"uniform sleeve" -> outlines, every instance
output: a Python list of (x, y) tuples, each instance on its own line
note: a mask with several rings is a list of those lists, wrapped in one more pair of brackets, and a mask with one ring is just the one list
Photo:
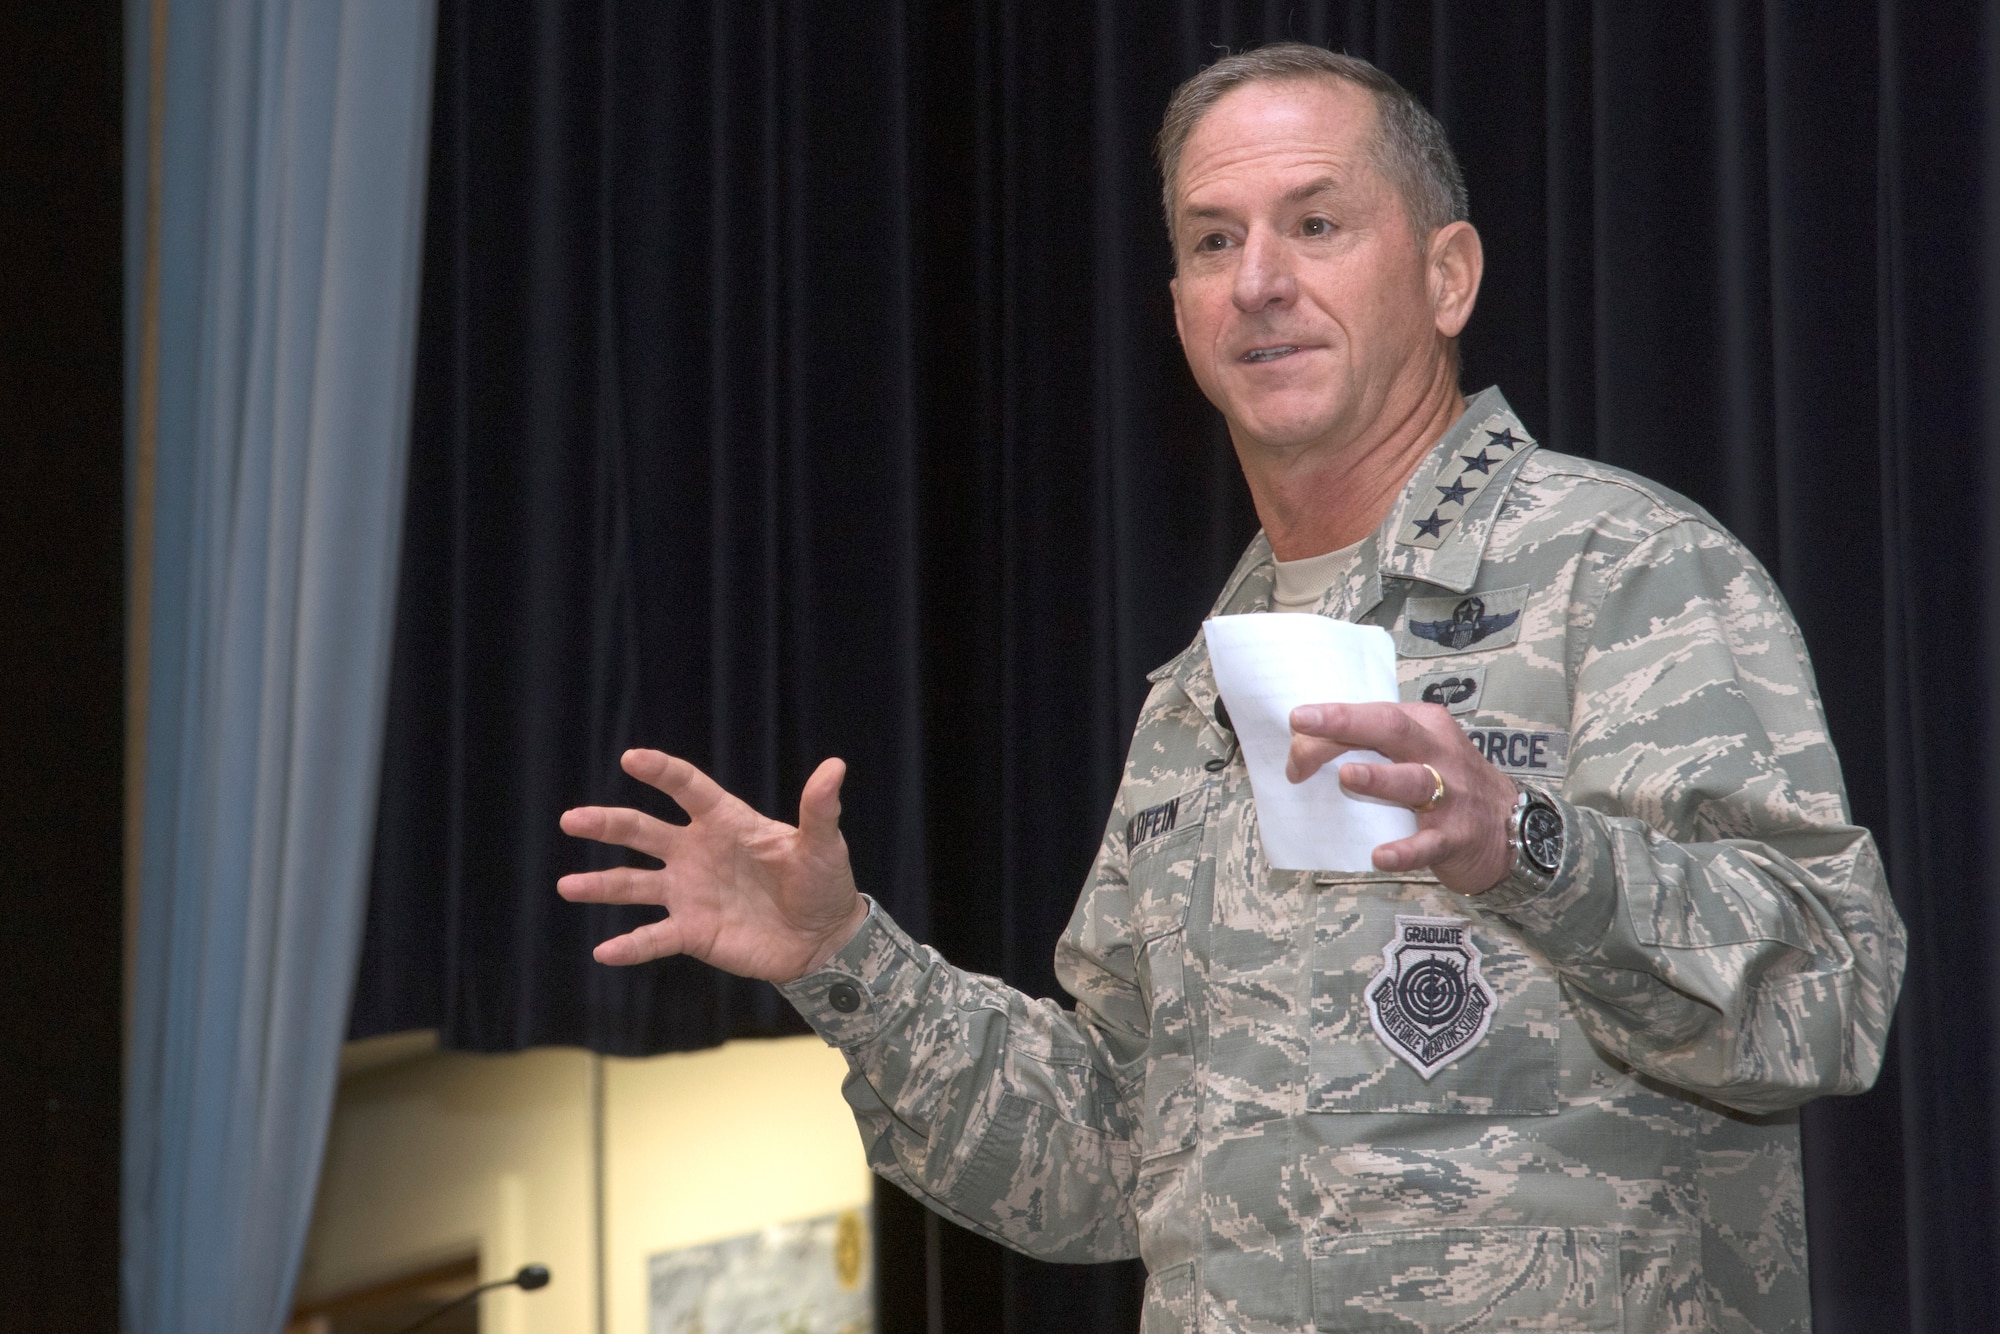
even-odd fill
[(1065, 985), (1121, 1016), (1124, 1024), (1109, 1024), (1089, 1002), (1074, 1011), (948, 964), (936, 950), (916, 944), (875, 904), (855, 938), (823, 969), (779, 988), (823, 1038), (846, 1055), (850, 1072), (843, 1086), (876, 1172), (947, 1217), (1017, 1250), (1054, 1261), (1091, 1262), (1131, 1258), (1139, 1254), (1132, 1200), (1136, 1169), (1134, 1072), (1144, 1061), (1143, 1009), (1132, 973), (1115, 974), (1077, 953), (1076, 940), (1119, 931), (1113, 922), (1084, 927), (1087, 907), (1122, 892), (1115, 841), (1108, 837), (1058, 960)]
[(1506, 882), (1477, 901), (1517, 924), (1551, 959), (1589, 1037), (1636, 1070), (1751, 1114), (1779, 1111), (1819, 1095), (1863, 1092), (1876, 1078), (1904, 963), (1905, 940), (1873, 838), (1850, 822), (1844, 790), (1801, 636), (1769, 577), (1732, 537), (1690, 520), (1655, 534), (1579, 593), (1586, 608), (1572, 641), (1576, 685), (1568, 775), (1558, 796), (1568, 831), (1563, 862), (1551, 886), (1537, 893)]

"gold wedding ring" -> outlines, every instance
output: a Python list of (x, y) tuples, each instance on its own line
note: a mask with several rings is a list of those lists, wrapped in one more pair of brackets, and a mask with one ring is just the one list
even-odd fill
[(1429, 799), (1413, 808), (1418, 812), (1427, 812), (1437, 807), (1447, 796), (1447, 786), (1441, 774), (1432, 766), (1426, 763), (1422, 765), (1431, 775), (1434, 781), (1434, 789)]

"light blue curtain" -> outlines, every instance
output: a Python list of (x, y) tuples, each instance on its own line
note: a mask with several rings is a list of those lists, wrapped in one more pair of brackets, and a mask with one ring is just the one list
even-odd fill
[[(273, 1334), (284, 1322), (310, 1219), (364, 916), (405, 475), (434, 27), (432, 0), (166, 0), (158, 218), (158, 429), (138, 927), (125, 1113), (123, 1302), (129, 1334)], [(128, 201), (146, 200), (156, 0), (128, 0)], [(147, 209), (129, 209), (129, 383), (138, 391)]]

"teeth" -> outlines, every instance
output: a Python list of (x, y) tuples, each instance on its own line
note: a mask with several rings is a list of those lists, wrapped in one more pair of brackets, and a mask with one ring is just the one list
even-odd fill
[(1292, 345), (1254, 350), (1245, 356), (1247, 360), (1256, 361), (1268, 361), (1291, 353), (1297, 350), (1296, 346)]

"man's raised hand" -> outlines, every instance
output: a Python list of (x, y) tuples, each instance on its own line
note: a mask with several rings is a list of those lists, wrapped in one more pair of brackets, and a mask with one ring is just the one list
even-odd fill
[(825, 760), (808, 779), (802, 792), (798, 827), (765, 818), (688, 762), (653, 750), (633, 749), (620, 758), (625, 772), (667, 794), (690, 815), (690, 824), (680, 827), (628, 808), (580, 807), (562, 813), (561, 827), (567, 834), (631, 848), (665, 863), (658, 869), (624, 868), (570, 874), (559, 879), (556, 890), (569, 901), (661, 905), (669, 916), (602, 943), (593, 952), (598, 962), (625, 965), (683, 953), (738, 975), (785, 982), (814, 971), (851, 939), (867, 912), (858, 892), (838, 823), (845, 766), (838, 758)]

